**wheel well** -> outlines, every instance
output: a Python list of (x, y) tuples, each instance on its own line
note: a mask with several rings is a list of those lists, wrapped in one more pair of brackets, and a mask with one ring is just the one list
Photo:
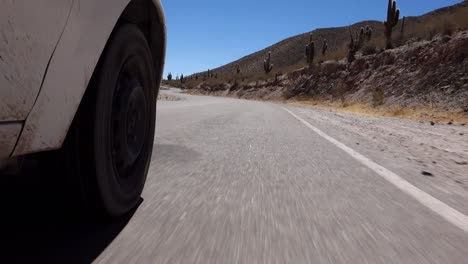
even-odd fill
[[(151, 54), (154, 67), (155, 80), (158, 87), (162, 80), (162, 74), (164, 69), (166, 45), (166, 31), (163, 10), (157, 10), (153, 0), (132, 0), (126, 7), (119, 18), (112, 31), (111, 35), (108, 39), (104, 49), (105, 50), (108, 44), (109, 44), (116, 29), (125, 24), (134, 24), (142, 31), (150, 47)], [(88, 98), (92, 98), (94, 93), (96, 93), (95, 89), (89, 89), (95, 81), (96, 75), (93, 73), (88, 83), (84, 94), (81, 99), (80, 104), (73, 118), (73, 123), (81, 112), (86, 111), (89, 100)], [(95, 66), (95, 70), (101, 67), (101, 58)], [(158, 88), (156, 92), (156, 97), (158, 96), (159, 90)], [(70, 127), (66, 137), (70, 134)]]
[[(36, 102), (24, 123), (23, 128), (11, 157), (60, 148), (67, 136), (70, 126), (80, 111), (88, 96), (94, 89), (90, 88), (95, 76), (94, 71), (99, 68), (100, 58), (112, 36), (112, 31), (116, 29), (119, 23), (132, 23), (137, 25), (145, 35), (150, 46), (155, 75), (155, 80), (158, 86), (161, 81), (165, 58), (166, 40), (166, 32), (164, 15), (160, 0), (104, 0), (80, 5), (81, 0), (74, 2), (69, 20), (52, 58), (41, 88), (41, 92), (38, 96)], [(108, 5), (117, 5), (101, 14), (95, 10), (103, 10)], [(103, 15), (97, 20), (88, 18), (96, 15)], [(105, 23), (93, 23), (100, 20)], [(57, 109), (62, 110), (57, 114)], [(74, 48), (74, 52), (69, 51)]]
[(166, 35), (164, 22), (164, 18), (162, 14), (162, 10), (156, 10), (161, 7), (155, 5), (152, 0), (132, 0), (127, 6), (120, 17), (117, 23), (117, 26), (124, 23), (131, 23), (137, 25), (139, 29), (143, 32), (150, 46), (153, 62), (155, 69), (155, 79), (158, 85), (161, 81), (165, 57)]

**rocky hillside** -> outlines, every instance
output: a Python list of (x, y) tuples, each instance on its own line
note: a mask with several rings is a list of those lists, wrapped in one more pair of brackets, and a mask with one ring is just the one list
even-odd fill
[[(269, 47), (228, 64), (213, 70), (214, 73), (218, 73), (219, 76), (229, 76), (236, 71), (236, 66), (239, 65), (241, 72), (251, 74), (259, 74), (263, 73), (262, 63), (269, 50), (272, 55), (272, 60), (275, 66), (275, 70), (286, 70), (290, 67), (297, 65), (304, 61), (304, 52), (306, 43), (308, 43), (310, 33), (316, 45), (316, 49), (320, 49), (324, 40), (326, 38), (330, 52), (342, 49), (349, 40), (349, 27), (338, 27), (334, 28), (319, 29), (289, 38)], [(373, 28), (375, 37), (383, 36), (383, 29), (381, 22), (373, 21), (364, 21), (351, 26), (351, 31), (356, 32), (362, 27), (368, 25)]]
[(436, 35), (430, 42), (426, 40), (408, 43), (398, 48), (379, 52), (367, 56), (359, 55), (353, 63), (349, 64), (344, 60), (338, 61), (327, 61), (310, 69), (302, 69), (280, 76), (275, 80), (274, 75), (269, 80), (246, 83), (237, 80), (223, 83), (201, 82), (194, 90), (199, 93), (254, 99), (282, 99), (318, 100), (322, 102), (336, 102), (346, 105), (357, 103), (362, 103), (374, 106), (399, 106), (407, 108), (424, 108), (431, 107), (443, 110), (459, 112), (468, 115), (468, 31), (460, 31), (451, 36), (445, 35)]
[[(356, 32), (362, 27), (369, 25), (373, 30), (373, 39), (378, 40), (383, 38), (383, 32), (384, 28), (382, 22), (378, 21), (363, 21), (350, 26), (343, 27), (319, 29), (289, 38), (271, 46), (211, 71), (221, 78), (232, 76), (236, 71), (236, 67), (238, 64), (243, 75), (250, 76), (263, 73), (262, 62), (268, 51), (271, 51), (272, 59), (275, 66), (274, 71), (283, 73), (289, 71), (293, 68), (298, 68), (304, 61), (304, 50), (309, 38), (309, 34), (311, 34), (316, 44), (316, 49), (320, 50), (324, 39), (328, 41), (328, 56), (324, 58), (316, 58), (320, 60), (334, 59), (345, 56), (346, 50), (346, 45), (349, 40), (349, 31)], [(405, 38), (425, 39), (430, 38), (438, 32), (445, 30), (457, 29), (458, 26), (466, 29), (468, 21), (468, 0), (455, 5), (439, 9), (419, 17), (407, 17), (405, 24)], [(401, 20), (394, 29), (394, 35), (398, 36), (401, 25)], [(384, 5), (381, 13), (385, 12)]]

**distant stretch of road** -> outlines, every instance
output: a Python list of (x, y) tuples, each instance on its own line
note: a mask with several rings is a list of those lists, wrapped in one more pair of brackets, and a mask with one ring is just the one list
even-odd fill
[(468, 263), (468, 191), (463, 183), (468, 168), (460, 161), (450, 166), (443, 153), (443, 147), (462, 160), (466, 145), (465, 128), (445, 128), (409, 121), (387, 120), (375, 118), (360, 118), (349, 115), (270, 103), (215, 97), (185, 95), (172, 91), (162, 92), (182, 99), (177, 101), (159, 101), (158, 106), (156, 135), (152, 164), (143, 195), (144, 200), (123, 230), (96, 259), (96, 263), (311, 263)]

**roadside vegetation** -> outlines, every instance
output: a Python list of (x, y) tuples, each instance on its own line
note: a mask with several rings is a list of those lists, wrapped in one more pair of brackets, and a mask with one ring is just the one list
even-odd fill
[[(190, 90), (194, 93), (206, 93), (255, 99), (321, 102), (333, 106), (337, 101), (341, 108), (364, 104), (372, 108), (379, 108), (388, 113), (393, 112), (400, 113), (394, 116), (410, 116), (408, 109), (428, 109), (427, 104), (435, 111), (460, 113), (463, 117), (468, 111), (463, 105), (468, 105), (468, 81), (466, 66), (468, 59), (466, 35), (468, 28), (468, 1), (440, 9), (419, 17), (409, 17), (401, 16), (405, 12), (399, 10), (396, 1), (388, 0), (387, 13), (384, 22), (370, 21), (361, 22), (347, 27), (315, 30), (283, 41), (268, 48), (216, 69), (189, 75), (167, 76), (166, 84)], [(407, 83), (397, 85), (395, 71), (412, 70), (419, 74), (432, 74), (441, 79), (430, 82), (418, 82), (418, 76), (405, 76)], [(457, 104), (446, 104), (441, 96), (451, 96), (456, 94), (463, 98), (457, 98)], [(435, 70), (441, 63), (446, 64), (448, 68)], [(456, 71), (461, 82), (453, 76), (447, 76)], [(432, 58), (434, 50), (440, 51), (437, 58)], [(412, 103), (407, 96), (414, 97), (417, 102)]]

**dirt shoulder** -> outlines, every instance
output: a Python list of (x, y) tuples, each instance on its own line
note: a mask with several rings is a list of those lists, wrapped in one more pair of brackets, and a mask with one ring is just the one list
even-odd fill
[(376, 108), (366, 104), (358, 103), (342, 105), (339, 103), (331, 103), (309, 100), (289, 100), (284, 102), (294, 106), (298, 106), (317, 109), (330, 110), (337, 112), (351, 113), (376, 117), (389, 117), (413, 120), (416, 121), (426, 122), (434, 125), (439, 124), (464, 126), (468, 124), (468, 115), (463, 112), (457, 111), (450, 111), (441, 109), (426, 107), (421, 107), (405, 108), (401, 106), (386, 107), (384, 106)]
[(329, 135), (373, 160), (428, 192), (446, 201), (453, 201), (453, 206), (468, 213), (468, 206), (462, 202), (468, 200), (468, 126), (438, 124), (432, 125), (426, 122), (416, 122), (412, 120), (374, 116), (367, 116), (350, 113), (332, 111), (328, 109), (309, 108), (289, 106), (294, 112)]

